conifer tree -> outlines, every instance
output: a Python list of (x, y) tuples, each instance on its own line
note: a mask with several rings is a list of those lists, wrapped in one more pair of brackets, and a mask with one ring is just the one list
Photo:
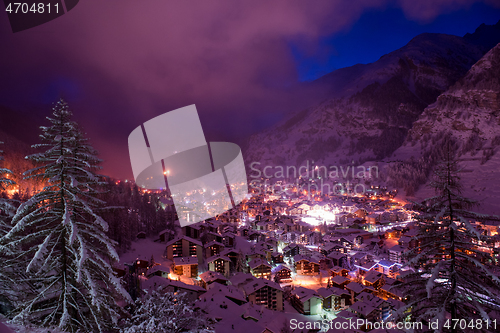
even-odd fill
[(245, 255), (243, 253), (241, 249), (240, 250), (237, 255), (235, 269), (236, 273), (237, 272), (247, 273), (248, 269), (247, 268), (247, 264), (245, 259)]
[[(11, 301), (13, 294), (13, 289), (8, 286), (14, 284), (12, 273), (11, 262), (11, 258), (1, 251), (0, 252), (0, 262), (2, 262), (2, 269), (0, 269), (0, 313), (5, 313), (9, 311), (11, 306)], [(6, 196), (1, 195), (0, 198), (0, 239), (11, 230), (11, 220), (15, 212), (15, 208), (12, 202), (13, 201)], [(3, 192), (13, 185), (16, 183), (11, 179), (9, 175), (12, 175), (12, 171), (0, 165), (0, 194), (6, 194)], [(0, 150), (0, 163), (3, 161), (2, 150)], [(0, 144), (4, 144), (1, 141)]]
[(131, 319), (120, 332), (125, 333), (141, 333), (173, 332), (211, 333), (215, 332), (208, 326), (208, 323), (200, 309), (194, 309), (190, 304), (190, 302), (185, 293), (178, 293), (166, 292), (160, 287), (136, 302), (136, 310)]
[[(8, 220), (12, 217), (15, 209), (11, 202), (8, 198), (0, 196), (0, 237), (7, 233), (10, 228)], [(16, 184), (11, 178), (7, 178), (12, 175), (12, 171), (7, 168), (5, 168), (0, 164), (0, 193), (4, 192), (7, 189)], [(4, 160), (2, 155), (4, 151), (0, 150), (0, 163)], [(0, 142), (1, 146), (4, 142)]]
[(117, 279), (113, 274), (111, 263), (119, 259), (112, 243), (105, 234), (108, 226), (98, 213), (104, 203), (97, 198), (100, 180), (96, 173), (100, 162), (94, 150), (72, 119), (72, 114), (67, 103), (60, 99), (53, 109), (53, 117), (48, 119), (52, 125), (42, 128), (41, 138), (43, 143), (33, 146), (41, 152), (27, 157), (36, 163), (37, 167), (25, 173), (26, 177), (44, 180), (46, 186), (18, 208), (13, 220), (13, 227), (0, 241), (0, 250), (13, 254), (19, 261), (19, 279), (24, 289), (15, 314), (14, 321), (27, 322), (46, 327), (56, 326), (65, 331), (104, 332), (116, 326), (120, 309), (117, 305), (118, 300), (132, 301)]
[(478, 203), (461, 195), (460, 170), (452, 144), (448, 143), (443, 152), (442, 161), (435, 168), (435, 178), (431, 185), (436, 190), (436, 195), (415, 206), (421, 213), (418, 223), (417, 247), (406, 253), (408, 264), (414, 270), (403, 275), (404, 283), (400, 285), (408, 299), (407, 306), (400, 310), (400, 315), (411, 314), (411, 321), (419, 321), (426, 322), (439, 320), (439, 331), (448, 331), (455, 332), (462, 331), (459, 326), (454, 325), (457, 320), (466, 320), (469, 329), (472, 319), (479, 330), (477, 323), (482, 323), (480, 331), (491, 332), (491, 326), (487, 328), (486, 322), (500, 313), (500, 290), (499, 267), (495, 265), (495, 238), (490, 236), (473, 222), (499, 218), (480, 214), (469, 210)]

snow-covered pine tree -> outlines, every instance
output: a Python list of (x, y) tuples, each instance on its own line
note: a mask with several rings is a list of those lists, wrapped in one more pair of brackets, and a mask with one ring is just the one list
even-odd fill
[[(476, 202), (462, 196), (459, 173), (460, 169), (452, 143), (448, 142), (442, 152), (443, 161), (434, 168), (435, 176), (431, 186), (436, 190), (436, 196), (427, 199), (415, 206), (421, 213), (417, 223), (418, 229), (418, 246), (407, 252), (408, 265), (415, 270), (402, 275), (404, 283), (399, 286), (407, 297), (407, 306), (399, 310), (399, 316), (411, 315), (411, 321), (429, 322), (438, 319), (440, 324), (439, 331), (459, 332), (459, 326), (455, 326), (453, 320), (465, 320), (469, 329), (471, 321), (478, 330), (470, 330), (490, 332), (492, 326), (487, 329), (485, 320), (498, 317), (500, 310), (500, 269), (495, 263), (495, 243), (497, 239), (488, 235), (470, 221), (480, 221), (499, 218), (476, 213), (469, 210), (476, 205)], [(478, 323), (484, 324), (480, 330)]]
[[(12, 175), (12, 171), (2, 165), (0, 165), (0, 194), (5, 194), (5, 196), (0, 196), (0, 239), (11, 230), (11, 220), (15, 212), (15, 208), (10, 199), (6, 195), (4, 191), (16, 183), (7, 175)], [(0, 262), (2, 262), (2, 269), (0, 269), (0, 314), (4, 314), (10, 311), (11, 306), (12, 292), (12, 287), (8, 287), (13, 283), (12, 268), (10, 267), (12, 264), (12, 258), (4, 251), (0, 251)], [(0, 150), (0, 163), (3, 161), (2, 150)], [(0, 144), (4, 144), (1, 141)]]
[(238, 272), (247, 273), (247, 270), (248, 271), (246, 262), (245, 257), (241, 249), (240, 249), (237, 255), (235, 268), (235, 272)]
[(131, 319), (122, 330), (122, 333), (137, 333), (178, 332), (209, 333), (214, 331), (209, 328), (207, 321), (199, 310), (194, 310), (185, 293), (180, 293), (164, 292), (161, 287), (156, 290), (152, 290), (150, 294), (145, 295), (143, 299), (136, 301), (136, 310)]
[[(10, 223), (9, 219), (14, 215), (15, 209), (10, 200), (2, 196), (0, 196), (0, 238), (10, 230)], [(8, 178), (12, 173), (12, 171), (0, 164), (0, 194), (1, 194), (9, 187), (16, 184), (12, 179)], [(0, 150), (0, 163), (4, 160), (2, 155), (4, 151)], [(3, 145), (3, 142), (0, 142), (0, 145)]]
[(42, 190), (20, 206), (13, 220), (13, 227), (3, 238), (0, 251), (7, 250), (14, 252), (23, 262), (20, 280), (24, 282), (25, 289), (13, 321), (27, 321), (44, 327), (56, 326), (65, 331), (102, 332), (116, 326), (120, 310), (116, 301), (132, 301), (113, 273), (111, 262), (119, 259), (111, 242), (106, 235), (107, 224), (97, 213), (99, 207), (104, 204), (96, 198), (100, 184), (99, 178), (95, 173), (99, 168), (99, 161), (95, 151), (83, 136), (76, 123), (71, 120), (72, 114), (67, 103), (60, 99), (55, 105), (49, 127), (41, 127), (43, 144), (33, 146), (42, 152), (27, 157), (36, 162), (37, 167), (25, 173), (26, 177), (42, 179), (48, 184)]

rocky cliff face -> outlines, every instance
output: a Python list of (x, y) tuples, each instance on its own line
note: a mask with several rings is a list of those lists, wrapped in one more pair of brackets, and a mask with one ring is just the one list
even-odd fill
[(402, 48), (384, 56), (374, 63), (346, 68), (335, 71), (319, 79), (315, 84), (328, 87), (330, 98), (320, 104), (297, 113), (268, 130), (253, 136), (244, 155), (247, 163), (258, 162), (263, 165), (301, 165), (308, 161), (324, 165), (330, 165), (383, 159), (389, 156), (405, 142), (408, 132), (427, 106), (435, 102), (438, 96), (445, 91), (468, 71), (484, 54), (483, 47), (472, 43), (461, 37), (441, 34), (423, 34), (416, 37)]
[[(483, 57), (469, 70), (467, 74), (437, 98), (436, 102), (426, 108), (409, 132), (405, 141), (401, 147), (394, 152), (392, 159), (399, 162), (393, 162), (389, 168), (390, 181), (397, 186), (406, 188), (410, 195), (419, 190), (419, 186), (427, 180), (433, 165), (439, 157), (439, 152), (447, 142), (451, 142), (463, 167), (462, 179), (465, 192), (479, 200), (490, 213), (500, 214), (499, 206), (500, 192), (495, 185), (500, 174), (500, 109), (500, 44), (498, 44)], [(420, 197), (424, 195), (420, 186)]]

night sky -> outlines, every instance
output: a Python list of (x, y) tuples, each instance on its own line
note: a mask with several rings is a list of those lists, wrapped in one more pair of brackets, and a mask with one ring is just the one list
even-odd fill
[(411, 39), (422, 32), (437, 32), (462, 36), (468, 32), (472, 33), (481, 23), (494, 24), (500, 19), (500, 1), (438, 0), (388, 0), (262, 1), (152, 1), (84, 0), (68, 13), (53, 21), (22, 32), (12, 33), (5, 13), (0, 14), (0, 111), (17, 113), (14, 115), (0, 114), (0, 129), (11, 132), (24, 141), (36, 140), (31, 125), (24, 126), (23, 121), (35, 121), (50, 112), (51, 104), (61, 97), (66, 99), (104, 160), (104, 173), (119, 178), (132, 178), (127, 145), (128, 134), (141, 123), (165, 112), (191, 104), (196, 104), (208, 141), (225, 140), (242, 144), (249, 135), (274, 124), (289, 113), (318, 102), (314, 93), (307, 89), (307, 82), (338, 68), (375, 61), (383, 55), (405, 45)]

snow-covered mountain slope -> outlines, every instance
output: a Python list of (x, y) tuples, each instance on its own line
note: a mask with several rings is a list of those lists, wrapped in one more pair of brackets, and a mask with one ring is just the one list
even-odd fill
[[(403, 145), (395, 151), (391, 159), (400, 161), (391, 163), (390, 172), (390, 180), (396, 185), (406, 188), (409, 194), (418, 188), (420, 182), (427, 179), (441, 149), (447, 141), (453, 142), (463, 169), (461, 176), (464, 188), (464, 193), (478, 200), (487, 212), (500, 215), (500, 191), (497, 180), (500, 176), (500, 99), (500, 44), (498, 44), (476, 63), (463, 78), (438, 97), (437, 101), (425, 109), (410, 131)], [(416, 193), (416, 197), (423, 197), (427, 195), (422, 185)]]
[(318, 105), (294, 114), (272, 128), (251, 137), (244, 155), (248, 166), (253, 162), (259, 162), (261, 167), (268, 165), (300, 165), (308, 161), (327, 166), (354, 162), (359, 163), (375, 159), (379, 160), (392, 154), (404, 141), (409, 129), (425, 108), (468, 71), (473, 64), (484, 55), (483, 47), (469, 42), (462, 37), (440, 34), (425, 34), (415, 37), (404, 47), (381, 57), (377, 62), (364, 65), (360, 64), (335, 71), (319, 79), (315, 84), (328, 87), (330, 98)]

